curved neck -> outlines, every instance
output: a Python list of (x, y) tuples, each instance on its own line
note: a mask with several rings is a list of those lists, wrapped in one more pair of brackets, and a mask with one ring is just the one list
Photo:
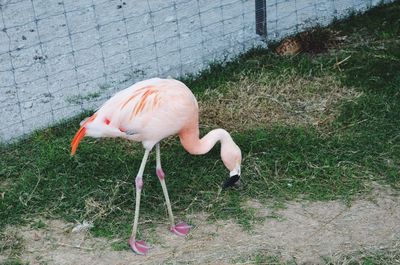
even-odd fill
[(215, 144), (219, 141), (221, 142), (221, 146), (228, 142), (233, 141), (231, 137), (228, 132), (222, 129), (217, 129), (213, 130), (206, 134), (203, 138), (199, 138), (199, 129), (193, 129), (191, 130), (185, 130), (179, 134), (180, 140), (182, 144), (186, 151), (187, 151), (191, 154), (198, 155), (204, 154), (210, 151)]

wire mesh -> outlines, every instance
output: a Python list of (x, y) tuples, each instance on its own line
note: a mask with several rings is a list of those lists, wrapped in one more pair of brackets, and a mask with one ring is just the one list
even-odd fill
[(276, 40), (316, 23), (327, 24), (335, 17), (345, 16), (350, 10), (364, 10), (379, 3), (377, 0), (255, 0), (108, 0), (104, 1), (90, 0), (60, 0), (56, 1), (40, 0), (0, 0), (0, 126), (0, 141), (8, 141), (75, 115), (83, 110), (96, 108), (114, 93), (140, 80), (156, 76), (163, 77), (177, 77), (196, 73), (216, 61), (229, 60), (255, 46), (265, 45), (265, 40)]

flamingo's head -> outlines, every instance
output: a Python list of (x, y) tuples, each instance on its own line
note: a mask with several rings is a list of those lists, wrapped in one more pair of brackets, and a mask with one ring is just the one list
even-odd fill
[(230, 171), (230, 175), (228, 179), (224, 182), (223, 187), (224, 189), (232, 186), (236, 186), (239, 182), (241, 171), (241, 151), (239, 147), (232, 141), (230, 142), (229, 142), (221, 148), (221, 157), (226, 168)]

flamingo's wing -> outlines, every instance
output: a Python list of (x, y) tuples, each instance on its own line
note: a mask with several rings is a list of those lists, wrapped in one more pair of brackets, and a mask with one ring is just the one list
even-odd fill
[(124, 114), (125, 117), (128, 117), (129, 122), (136, 116), (140, 115), (145, 112), (153, 110), (159, 106), (161, 97), (159, 92), (156, 88), (152, 86), (148, 86), (134, 91), (135, 92), (127, 97), (121, 98), (118, 103), (117, 110)]

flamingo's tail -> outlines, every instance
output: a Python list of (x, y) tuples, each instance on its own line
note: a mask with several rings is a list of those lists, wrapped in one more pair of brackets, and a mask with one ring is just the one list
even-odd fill
[(85, 125), (86, 125), (91, 122), (96, 118), (96, 113), (89, 118), (83, 122), (80, 128), (75, 135), (71, 143), (71, 156), (73, 156), (74, 155), (79, 144), (86, 134), (86, 130)]

